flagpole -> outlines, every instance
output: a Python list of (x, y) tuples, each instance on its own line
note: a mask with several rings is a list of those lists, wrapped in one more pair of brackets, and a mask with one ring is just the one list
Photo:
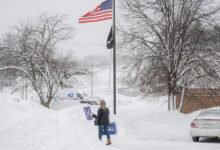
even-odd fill
[(115, 4), (115, 0), (111, 0), (113, 1), (113, 38), (114, 42), (113, 49), (113, 99), (114, 113), (116, 116), (116, 13)]

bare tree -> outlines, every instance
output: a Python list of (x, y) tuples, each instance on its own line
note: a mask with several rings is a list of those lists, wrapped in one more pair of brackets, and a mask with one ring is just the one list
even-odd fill
[[(195, 48), (194, 48), (197, 54), (195, 58), (193, 54), (191, 60), (195, 60), (196, 57), (198, 60), (193, 62), (186, 66), (183, 72), (183, 74), (180, 80), (179, 81), (180, 88), (182, 96), (181, 97), (181, 102), (179, 108), (180, 111), (182, 106), (185, 90), (185, 89), (190, 87), (192, 86), (202, 88), (215, 94), (214, 89), (218, 88), (220, 87), (219, 68), (219, 53), (220, 31), (217, 26), (214, 26), (203, 28), (200, 25), (199, 29), (197, 26), (197, 31), (193, 31), (195, 32), (199, 32), (200, 37), (196, 37), (197, 41), (197, 42), (193, 44)], [(194, 34), (197, 35), (199, 34)]]
[[(9, 71), (1, 72), (0, 73), (0, 88), (3, 87), (8, 86), (12, 86), (12, 84), (16, 82), (16, 78), (17, 74), (15, 71), (7, 70)], [(8, 65), (17, 64), (17, 60), (12, 57), (8, 57), (4, 55), (0, 55), (0, 64), (6, 66), (4, 65)], [(3, 40), (0, 40), (1, 41), (0, 44), (0, 53), (4, 52), (4, 51), (8, 48), (3, 46)], [(6, 34), (5, 39), (8, 38), (7, 40), (10, 41), (12, 41), (12, 39), (9, 39), (9, 36), (7, 35)]]
[(151, 80), (156, 76), (154, 74), (163, 73), (166, 78), (165, 83), (167, 84), (168, 98), (168, 108), (169, 110), (174, 108), (174, 93), (179, 90), (179, 84), (184, 78), (192, 66), (197, 66), (197, 75), (195, 79), (206, 76), (216, 77), (217, 73), (213, 68), (217, 62), (211, 61), (207, 61), (207, 55), (214, 58), (215, 52), (212, 48), (210, 52), (206, 49), (200, 49), (200, 43), (201, 45), (200, 37), (202, 34), (200, 26), (204, 27), (210, 25), (213, 16), (217, 14), (219, 10), (219, 6), (212, 7), (212, 9), (207, 8), (211, 1), (209, 0), (124, 0), (121, 5), (125, 9), (124, 18), (128, 21), (130, 26), (120, 30), (123, 36), (123, 39), (122, 43), (126, 51), (123, 52), (127, 59), (131, 65), (127, 68), (129, 71), (131, 79), (134, 79), (140, 83), (140, 77), (144, 78), (143, 73), (147, 74), (147, 79), (143, 81)]
[[(76, 63), (70, 63), (70, 59), (67, 57), (62, 58), (55, 52), (59, 50), (62, 51), (62, 49), (58, 49), (58, 45), (62, 42), (70, 39), (73, 35), (73, 27), (66, 23), (66, 16), (61, 15), (57, 14), (52, 14), (44, 13), (37, 18), (26, 22), (16, 26), (15, 30), (8, 35), (4, 42), (4, 46), (9, 48), (1, 54), (8, 57), (12, 57), (18, 61), (18, 63), (13, 65), (1, 65), (0, 70), (16, 70), (22, 73), (27, 78), (28, 78), (33, 88), (39, 96), (41, 104), (44, 106), (49, 108), (51, 102), (63, 82), (63, 79), (75, 75), (79, 75), (84, 74), (84, 71), (80, 70)], [(71, 64), (72, 66), (68, 66)]]

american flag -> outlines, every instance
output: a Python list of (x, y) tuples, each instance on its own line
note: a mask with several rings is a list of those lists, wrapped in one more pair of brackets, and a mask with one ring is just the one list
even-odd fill
[(112, 0), (107, 0), (105, 1), (94, 9), (94, 10), (89, 12), (83, 16), (79, 19), (79, 23), (86, 23), (93, 22), (97, 22), (105, 20), (112, 19)]

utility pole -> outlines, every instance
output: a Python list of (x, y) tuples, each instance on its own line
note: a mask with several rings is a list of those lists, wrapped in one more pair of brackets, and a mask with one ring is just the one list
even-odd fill
[(25, 98), (25, 78), (23, 74), (22, 80), (23, 80), (21, 88), (21, 97), (23, 101)]
[(109, 56), (110, 60), (109, 58), (109, 88), (108, 93), (110, 96), (111, 92), (111, 66), (112, 58), (112, 54), (110, 50)]
[(113, 0), (113, 38), (114, 42), (113, 49), (113, 99), (114, 113), (116, 116), (116, 13), (115, 0)]
[(94, 84), (93, 86), (94, 82), (94, 78), (93, 65), (91, 67), (91, 95), (93, 98), (93, 88)]
[(27, 77), (25, 79), (25, 100), (29, 99), (28, 98), (28, 90)]

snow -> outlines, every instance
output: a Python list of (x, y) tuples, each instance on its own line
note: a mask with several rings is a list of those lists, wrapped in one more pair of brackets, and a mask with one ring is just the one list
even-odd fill
[[(57, 111), (39, 107), (32, 107), (37, 104), (27, 103), (23, 103), (14, 102), (3, 105), (8, 111), (1, 109), (1, 122), (11, 120), (8, 127), (4, 126), (3, 128), (1, 125), (0, 138), (0, 144), (1, 150), (39, 150), (58, 150), (75, 149), (79, 150), (92, 149), (92, 150), (101, 149), (105, 148), (102, 143), (98, 142), (96, 132), (93, 125), (93, 122), (88, 122), (84, 117), (84, 113), (85, 112), (81, 111), (83, 107), (78, 104), (73, 104), (71, 108), (67, 108)], [(9, 117), (13, 115), (15, 117)], [(15, 121), (14, 118), (18, 118)]]
[[(192, 113), (187, 115), (178, 113), (177, 111), (167, 112), (167, 97), (147, 97), (143, 98), (139, 97), (131, 97), (120, 95), (118, 95), (117, 115), (115, 117), (112, 113), (112, 96), (108, 94), (108, 86), (104, 86), (103, 84), (108, 83), (108, 77), (104, 78), (104, 72), (108, 74), (106, 69), (98, 73), (96, 77), (102, 79), (102, 84), (96, 84), (94, 90), (95, 95), (99, 96), (105, 99), (111, 111), (110, 121), (117, 123), (118, 134), (111, 136), (113, 145), (109, 146), (105, 146), (106, 138), (104, 136), (102, 142), (98, 141), (97, 128), (92, 121), (87, 121), (82, 107), (88, 106), (77, 101), (70, 100), (54, 102), (51, 105), (51, 109), (42, 108), (36, 101), (26, 100), (21, 100), (19, 94), (11, 94), (9, 88), (0, 93), (0, 149), (3, 150), (88, 150), (158, 150), (205, 150), (210, 149), (215, 150), (219, 149), (219, 141), (204, 139), (199, 143), (193, 143), (189, 134), (190, 122), (197, 116), (199, 112)], [(91, 106), (92, 112), (96, 113), (98, 106)], [(84, 91), (89, 92), (90, 88), (85, 88)]]

